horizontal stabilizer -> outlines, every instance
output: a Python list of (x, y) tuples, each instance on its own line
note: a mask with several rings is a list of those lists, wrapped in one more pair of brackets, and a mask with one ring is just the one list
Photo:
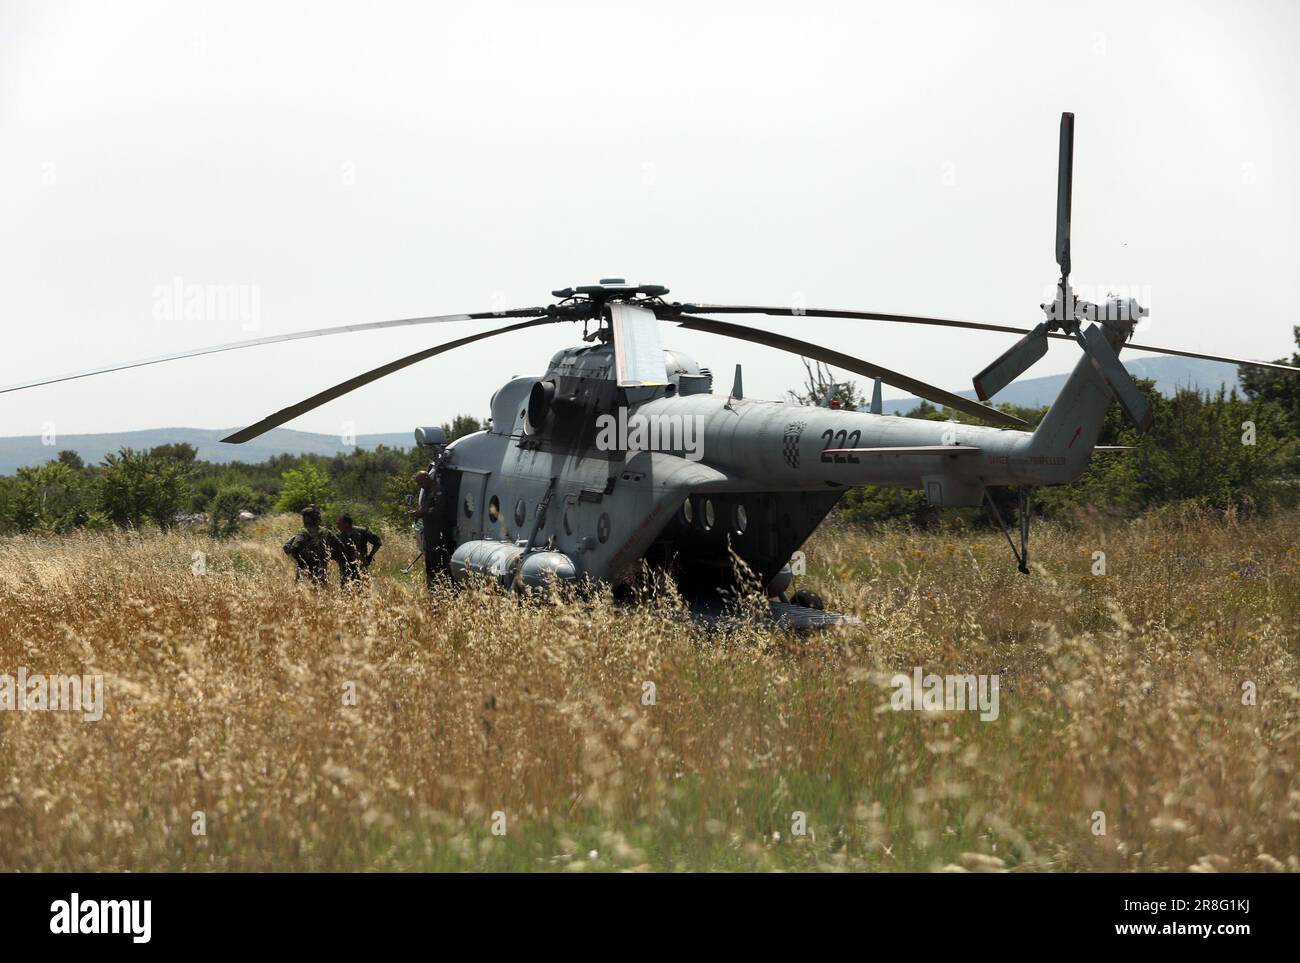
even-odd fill
[(934, 455), (938, 454), (959, 455), (981, 452), (981, 448), (972, 446), (941, 445), (932, 446), (909, 446), (891, 447), (827, 449), (823, 454), (863, 454), (884, 455), (888, 454), (905, 455)]

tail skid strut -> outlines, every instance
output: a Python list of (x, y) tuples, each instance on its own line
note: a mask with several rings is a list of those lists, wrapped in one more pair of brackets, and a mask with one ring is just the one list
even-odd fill
[(1018, 523), (1020, 546), (1018, 551), (1009, 528), (1002, 517), (987, 487), (983, 491), (993, 516), (1007, 540), (1018, 563), (1018, 571), (1023, 574), (1029, 574), (1028, 561), (1028, 550), (1030, 526), (1030, 490), (1028, 486), (1020, 486), (1017, 490)]

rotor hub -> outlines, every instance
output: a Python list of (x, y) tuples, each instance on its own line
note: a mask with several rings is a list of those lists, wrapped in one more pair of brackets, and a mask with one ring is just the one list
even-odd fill
[(1149, 314), (1149, 310), (1141, 305), (1135, 298), (1110, 295), (1100, 305), (1076, 297), (1066, 280), (1058, 285), (1055, 300), (1040, 305), (1046, 316), (1049, 327), (1075, 332), (1081, 322), (1095, 322), (1121, 333), (1127, 338), (1142, 318)]
[(1110, 294), (1101, 305), (1088, 303), (1083, 303), (1083, 315), (1086, 320), (1097, 322), (1110, 329), (1122, 332), (1127, 338), (1141, 319), (1149, 314), (1149, 310), (1138, 303), (1135, 298), (1125, 298)]
[(669, 289), (665, 286), (653, 284), (631, 284), (620, 278), (602, 278), (598, 284), (568, 287), (551, 291), (553, 296), (564, 300), (580, 298), (602, 303), (612, 300), (630, 300), (659, 298), (668, 293)]

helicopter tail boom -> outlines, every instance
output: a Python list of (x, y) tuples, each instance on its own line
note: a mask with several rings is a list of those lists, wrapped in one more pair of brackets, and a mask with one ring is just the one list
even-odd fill
[[(1026, 458), (1021, 469), (1021, 483), (1037, 485), (1067, 483), (1077, 478), (1086, 467), (1093, 451), (1113, 396), (1106, 379), (1089, 354), (1080, 357), (1060, 393), (1028, 440), (1025, 449)], [(1106, 337), (1117, 353), (1123, 343), (1123, 335), (1108, 329)]]

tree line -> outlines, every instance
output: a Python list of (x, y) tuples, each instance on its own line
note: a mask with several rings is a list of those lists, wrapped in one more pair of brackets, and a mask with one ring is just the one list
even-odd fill
[[(201, 524), (219, 538), (234, 532), (242, 513), (297, 512), (308, 504), (317, 504), (328, 519), (346, 512), (358, 520), (405, 522), (404, 496), (412, 490), (413, 472), (428, 465), (427, 452), (382, 446), (330, 456), (282, 454), (259, 463), (215, 463), (198, 460), (196, 447), (181, 442), (139, 451), (126, 448), (105, 457), (99, 464), (87, 465), (75, 451), (63, 451), (44, 465), (19, 468), (13, 476), (0, 476), (0, 533), (44, 532), (60, 534), (79, 529), (92, 530), (155, 528), (167, 530), (184, 523)], [(443, 427), (452, 439), (486, 427), (472, 415), (459, 415)]]

